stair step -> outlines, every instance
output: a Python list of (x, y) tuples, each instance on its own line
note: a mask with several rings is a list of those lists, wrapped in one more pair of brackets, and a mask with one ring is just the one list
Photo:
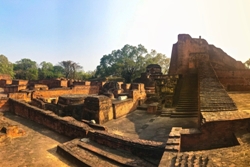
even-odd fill
[(197, 112), (177, 112), (179, 111), (171, 113), (171, 115), (186, 115), (184, 114), (189, 115), (194, 115), (198, 114), (198, 110)]
[(166, 145), (165, 150), (168, 151), (175, 152), (179, 152), (180, 148), (179, 147), (181, 146), (177, 145)]
[(179, 145), (180, 143), (180, 138), (169, 138), (167, 141), (166, 145)]
[(189, 118), (198, 117), (198, 115), (171, 115), (170, 118)]
[(80, 140), (79, 139), (75, 139), (66, 143), (58, 145), (57, 150), (58, 153), (64, 155), (70, 155), (71, 157), (78, 165), (83, 166), (96, 166), (98, 163), (98, 166), (153, 166), (152, 164), (145, 161), (136, 156), (133, 155), (127, 152), (117, 150), (106, 147), (93, 142), (88, 140), (89, 139), (85, 138)]
[(197, 105), (191, 104), (189, 103), (185, 103), (187, 104), (178, 104), (177, 108), (178, 107), (197, 107)]
[(178, 137), (179, 139), (180, 135), (181, 130), (182, 132), (182, 127), (172, 127), (171, 132), (169, 134), (169, 138), (174, 138)]
[(198, 111), (198, 108), (197, 107), (184, 107), (180, 108), (176, 108), (176, 111), (181, 111), (185, 112), (196, 111), (194, 112)]

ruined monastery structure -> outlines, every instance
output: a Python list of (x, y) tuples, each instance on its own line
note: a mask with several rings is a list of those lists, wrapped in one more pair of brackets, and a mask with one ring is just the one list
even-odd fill
[[(209, 151), (215, 149), (240, 147), (241, 143), (236, 135), (239, 130), (248, 135), (250, 127), (250, 109), (238, 107), (237, 94), (246, 94), (250, 92), (250, 72), (243, 63), (232, 58), (221, 49), (209, 44), (205, 39), (192, 37), (186, 34), (179, 34), (177, 43), (173, 45), (169, 71), (167, 75), (161, 74), (161, 67), (156, 64), (149, 65), (141, 75), (130, 84), (112, 81), (91, 81), (63, 80), (57, 79), (33, 81), (21, 80), (14, 80), (6, 75), (0, 75), (0, 87), (3, 91), (0, 100), (0, 112), (4, 113), (8, 112), (43, 125), (52, 130), (73, 139), (57, 146), (57, 154), (79, 166), (164, 166), (168, 167), (177, 166), (218, 166), (221, 162), (216, 161)], [(166, 137), (160, 140), (148, 140), (141, 138), (134, 138), (113, 133), (109, 125), (118, 120), (126, 119), (129, 115), (137, 112), (142, 110), (143, 116), (152, 118), (147, 125), (134, 131), (140, 135), (144, 129), (156, 126), (158, 120), (162, 120), (171, 129)], [(15, 126), (7, 126), (0, 121), (0, 137), (22, 137), (26, 133)], [(194, 120), (195, 126), (184, 127), (180, 124), (173, 125), (167, 122), (178, 120), (183, 123), (189, 119)], [(237, 160), (236, 166), (245, 166), (243, 161), (241, 165)]]

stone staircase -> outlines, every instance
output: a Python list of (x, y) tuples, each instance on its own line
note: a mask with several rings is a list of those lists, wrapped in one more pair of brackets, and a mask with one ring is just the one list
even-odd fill
[(76, 165), (81, 166), (108, 166), (110, 167), (115, 166), (113, 167), (120, 166), (135, 167), (142, 166), (149, 167), (153, 167), (158, 165), (159, 161), (157, 162), (150, 162), (150, 160), (147, 161), (138, 157), (139, 156), (132, 155), (131, 153), (121, 150), (113, 149), (99, 144), (92, 141), (88, 138), (85, 138), (81, 139), (75, 139), (65, 143), (58, 145), (57, 150), (58, 153), (63, 156), (75, 163)]
[(205, 63), (205, 62), (200, 65), (199, 69), (200, 89), (200, 109), (202, 112), (209, 111), (228, 111), (237, 110), (237, 108), (235, 104), (232, 99), (231, 99), (222, 85), (219, 81), (210, 63)]
[(173, 127), (170, 132), (162, 158), (159, 164), (159, 167), (197, 167), (205, 167), (209, 166), (208, 162), (209, 162), (208, 156), (201, 154), (194, 154), (194, 152), (181, 152), (180, 140), (181, 134), (181, 133), (185, 133), (187, 131), (196, 131), (198, 130), (188, 129), (182, 129), (182, 127)]
[(179, 100), (177, 104), (176, 110), (171, 113), (171, 117), (174, 118), (197, 117), (198, 115), (198, 85), (197, 74), (195, 73), (189, 73), (183, 77), (183, 81), (182, 86), (180, 92)]
[(174, 152), (180, 152), (180, 135), (182, 128), (183, 127), (174, 127), (171, 129), (171, 133), (170, 131), (167, 142), (165, 147), (165, 151)]

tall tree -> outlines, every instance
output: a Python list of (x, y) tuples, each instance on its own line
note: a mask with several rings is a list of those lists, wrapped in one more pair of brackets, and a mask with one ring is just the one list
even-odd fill
[(13, 65), (11, 62), (9, 62), (8, 58), (6, 56), (2, 55), (0, 55), (0, 74), (7, 74), (11, 76), (12, 77), (14, 76)]
[(161, 53), (157, 53), (155, 50), (151, 50), (151, 53), (146, 55), (145, 57), (147, 62), (147, 64), (158, 64), (160, 65), (162, 69), (162, 73), (165, 74), (167, 74), (170, 63), (170, 58), (166, 57), (165, 55)]
[(14, 66), (15, 78), (19, 79), (32, 80), (37, 80), (38, 78), (38, 69), (37, 64), (36, 62), (26, 58), (25, 58), (18, 61), (14, 64)]
[(40, 68), (38, 69), (38, 73), (39, 79), (49, 79), (54, 78), (53, 64), (48, 62), (43, 61), (43, 62), (40, 63)]
[(148, 53), (146, 48), (142, 45), (134, 46), (129, 45), (125, 45), (122, 49), (112, 51), (112, 53), (103, 56), (100, 61), (100, 65), (97, 66), (96, 72), (96, 76), (100, 77), (115, 76), (123, 77), (127, 83), (130, 83), (134, 78), (139, 77), (142, 72), (145, 72), (146, 66), (150, 64), (158, 64), (165, 67), (164, 68), (164, 69), (168, 69), (168, 65), (163, 64), (167, 63), (167, 59), (165, 55), (160, 53), (158, 53), (154, 50), (151, 51), (151, 53)]
[(63, 67), (59, 65), (55, 65), (54, 67), (53, 65), (53, 70), (54, 78), (58, 78), (65, 77), (64, 72), (64, 71)]
[(82, 70), (82, 66), (81, 66), (77, 63), (74, 62), (70, 60), (66, 60), (68, 61), (63, 61), (59, 62), (59, 64), (62, 68), (63, 66), (65, 76), (68, 80), (68, 78), (74, 79), (76, 78), (76, 74), (81, 68)]
[(138, 73), (144, 69), (146, 64), (144, 60), (145, 60), (145, 57), (144, 57), (147, 52), (146, 48), (144, 46), (140, 45), (136, 46), (126, 45), (121, 49), (112, 51), (112, 53), (108, 55), (104, 55), (101, 59), (100, 64), (97, 68), (96, 74), (102, 77), (113, 75), (116, 76), (120, 76), (124, 78), (127, 83), (130, 83), (132, 79), (138, 75)]

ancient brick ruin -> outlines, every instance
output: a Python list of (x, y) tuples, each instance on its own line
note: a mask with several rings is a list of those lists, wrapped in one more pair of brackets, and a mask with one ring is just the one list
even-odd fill
[[(74, 139), (63, 144), (58, 145), (57, 152), (80, 166), (84, 165), (95, 166), (97, 161), (99, 166), (190, 166), (194, 165), (201, 166), (216, 166), (215, 162), (209, 156), (209, 152), (206, 156), (197, 151), (231, 147), (241, 144), (236, 137), (236, 132), (240, 130), (249, 133), (250, 112), (238, 106), (239, 102), (234, 100), (238, 93), (249, 93), (250, 89), (250, 70), (245, 68), (244, 64), (235, 60), (220, 49), (200, 38), (192, 38), (188, 35), (180, 34), (177, 43), (173, 45), (169, 72), (166, 76), (161, 73), (161, 67), (156, 64), (149, 65), (141, 75), (130, 84), (119, 82), (56, 80), (45, 80), (37, 81), (15, 80), (5, 76), (0, 76), (0, 86), (4, 91), (0, 100), (0, 112), (10, 112), (43, 125), (57, 132)], [(143, 111), (143, 116), (150, 118), (147, 124), (140, 124), (136, 129), (136, 122), (141, 120), (129, 120), (135, 123), (135, 132), (140, 138), (133, 138), (117, 134), (107, 127), (107, 123), (128, 119), (128, 115), (138, 110)], [(197, 124), (184, 127), (169, 124), (170, 130), (166, 137), (160, 140), (147, 140), (142, 137), (143, 130), (148, 128), (152, 131), (159, 131), (153, 128), (159, 119), (164, 122), (178, 120), (185, 123), (188, 118), (194, 120)], [(17, 126), (0, 126), (1, 132), (15, 136), (21, 136), (26, 132), (18, 131)], [(194, 151), (191, 155), (189, 151)], [(237, 91), (232, 93), (229, 91)]]

